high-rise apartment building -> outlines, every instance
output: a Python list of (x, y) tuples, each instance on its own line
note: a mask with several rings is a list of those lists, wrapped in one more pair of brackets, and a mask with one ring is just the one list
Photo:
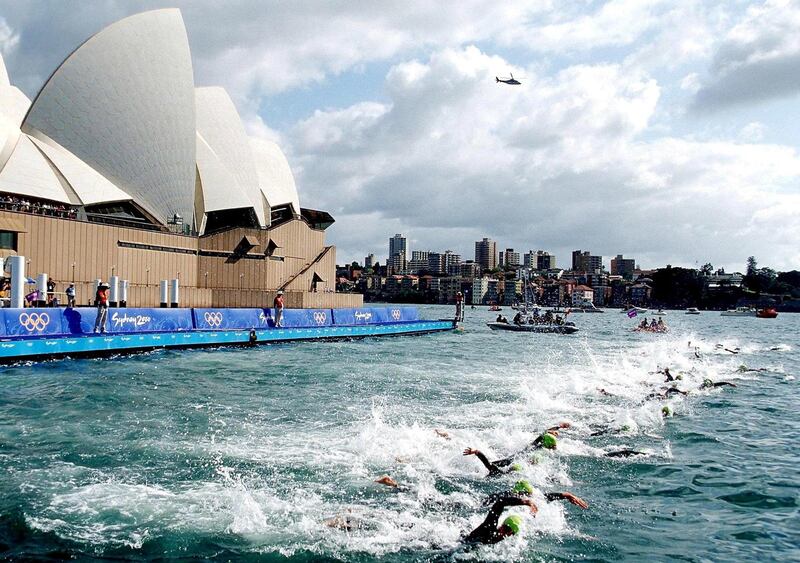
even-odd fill
[(376, 265), (376, 259), (375, 254), (371, 253), (369, 255), (365, 257), (364, 261), (364, 265), (365, 269), (369, 269)]
[(475, 243), (475, 262), (484, 270), (493, 270), (497, 265), (497, 247), (496, 242), (487, 238), (485, 238)]
[(408, 265), (408, 269), (410, 273), (417, 273), (423, 270), (428, 270), (429, 255), (432, 254), (428, 251), (412, 251), (411, 255), (411, 259)]
[(389, 239), (389, 256), (390, 260), (396, 253), (397, 255), (400, 251), (407, 255), (407, 239), (403, 235), (398, 233)]
[(548, 270), (556, 268), (556, 257), (545, 251), (537, 250), (535, 257), (535, 268), (538, 270)]
[(572, 252), (572, 271), (589, 272), (602, 271), (602, 256), (594, 256), (588, 251), (576, 250)]
[(612, 275), (620, 275), (627, 279), (632, 279), (635, 268), (635, 259), (625, 259), (621, 254), (611, 259), (610, 269)]
[(515, 268), (520, 266), (520, 253), (516, 252), (511, 248), (507, 248), (504, 253), (503, 266), (509, 268)]

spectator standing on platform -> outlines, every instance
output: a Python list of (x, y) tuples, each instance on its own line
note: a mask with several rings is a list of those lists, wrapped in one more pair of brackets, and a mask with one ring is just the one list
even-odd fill
[(53, 279), (48, 279), (47, 286), (47, 303), (50, 307), (54, 306), (53, 301), (54, 303), (56, 283)]
[(464, 318), (464, 297), (461, 291), (457, 291), (455, 299), (456, 309), (456, 315), (455, 320), (458, 322), (463, 322)]
[(108, 310), (108, 304), (109, 286), (101, 281), (96, 292), (95, 299), (95, 304), (97, 308), (97, 314), (94, 328), (94, 332), (105, 333), (105, 326)]
[(283, 291), (279, 290), (274, 300), (275, 318), (275, 327), (283, 327), (283, 316), (284, 304)]
[(75, 288), (74, 283), (70, 283), (68, 288), (65, 291), (67, 299), (67, 308), (74, 308), (75, 304)]

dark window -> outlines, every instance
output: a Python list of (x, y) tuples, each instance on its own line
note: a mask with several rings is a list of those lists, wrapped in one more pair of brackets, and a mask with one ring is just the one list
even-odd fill
[(0, 249), (8, 249), (16, 251), (17, 249), (17, 239), (18, 235), (16, 232), (8, 231), (0, 231)]

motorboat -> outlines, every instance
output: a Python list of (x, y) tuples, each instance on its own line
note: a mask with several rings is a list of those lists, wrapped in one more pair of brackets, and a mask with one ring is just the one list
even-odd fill
[(573, 313), (602, 313), (606, 311), (596, 307), (593, 303), (586, 302), (576, 307), (572, 307), (569, 311)]
[(700, 311), (695, 307), (691, 307), (686, 309), (685, 314), (690, 315), (700, 315)]
[(631, 306), (631, 307), (624, 308), (619, 312), (624, 313), (630, 313), (631, 311), (635, 311), (637, 315), (647, 313), (649, 309), (635, 306)]
[(768, 308), (759, 309), (755, 315), (759, 318), (776, 318), (778, 315), (777, 309), (770, 307)]
[(494, 312), (502, 311), (502, 308), (497, 305), (491, 305), (488, 310), (491, 311), (496, 311)]
[(534, 333), (572, 334), (580, 330), (572, 323), (557, 324), (555, 323), (525, 324), (517, 324), (505, 322), (488, 322), (487, 325), (491, 330), (499, 330)]
[(721, 316), (751, 317), (757, 317), (757, 312), (755, 308), (749, 307), (737, 307), (737, 308), (724, 311), (721, 314)]
[(658, 309), (657, 311), (652, 313), (655, 316), (662, 316), (667, 314), (667, 311), (665, 311), (662, 309)]

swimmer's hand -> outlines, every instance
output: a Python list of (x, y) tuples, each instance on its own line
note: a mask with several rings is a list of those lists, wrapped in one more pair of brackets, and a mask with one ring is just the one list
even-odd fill
[(566, 500), (572, 504), (579, 507), (583, 509), (587, 509), (589, 505), (586, 501), (569, 492), (562, 493), (564, 500)]
[(532, 500), (526, 499), (523, 502), (523, 504), (528, 506), (532, 514), (536, 515), (538, 511), (538, 507), (536, 505)]
[(480, 452), (479, 450), (471, 448), (466, 448), (463, 453), (464, 456), (474, 455), (478, 455)]
[(387, 475), (385, 475), (377, 479), (373, 482), (394, 488), (397, 488), (399, 485), (394, 479)]
[(449, 441), (451, 438), (447, 432), (438, 429), (434, 429), (436, 435)]

